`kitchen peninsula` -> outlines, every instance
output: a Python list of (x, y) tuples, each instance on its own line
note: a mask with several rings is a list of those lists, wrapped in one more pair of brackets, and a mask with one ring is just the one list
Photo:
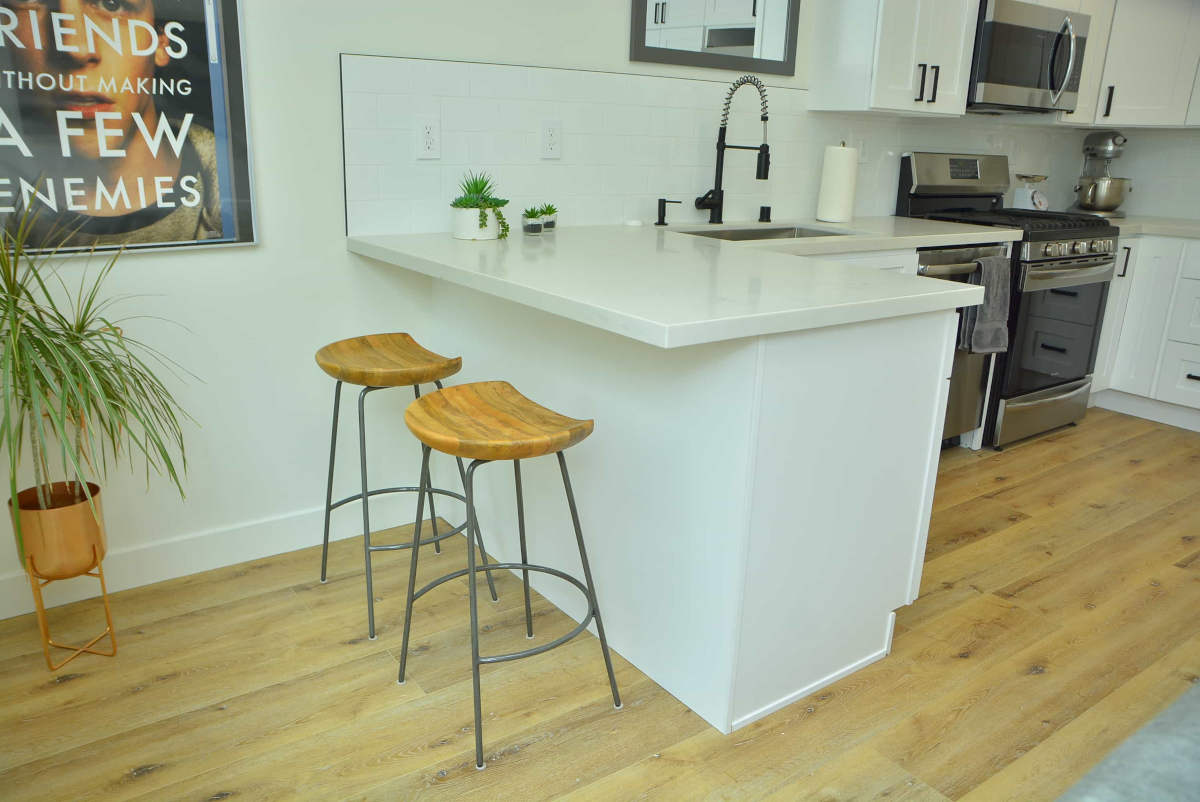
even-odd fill
[[(723, 733), (738, 728), (888, 654), (895, 611), (918, 595), (957, 320), (955, 308), (981, 302), (980, 287), (794, 255), (653, 227), (593, 226), (561, 229), (553, 235), (486, 242), (457, 241), (445, 233), (350, 237), (350, 251), (430, 278), (420, 283), (427, 318), (395, 322), (440, 352), (463, 356), (462, 381), (502, 378), (563, 414), (596, 418), (595, 435), (570, 454), (600, 602), (612, 647)], [(531, 461), (526, 466), (525, 493), (531, 557), (551, 565), (575, 565), (568, 513), (556, 488), (553, 461)], [(501, 559), (515, 558), (517, 543), (510, 475), (481, 473), (480, 519), (489, 543)], [(1018, 238), (990, 229), (930, 223), (929, 244), (960, 244)], [(584, 612), (578, 594), (550, 577), (534, 586), (576, 619)], [(874, 247), (915, 248), (915, 230), (901, 243), (874, 231)], [(433, 482), (452, 488), (458, 479), (449, 466), (438, 466)]]

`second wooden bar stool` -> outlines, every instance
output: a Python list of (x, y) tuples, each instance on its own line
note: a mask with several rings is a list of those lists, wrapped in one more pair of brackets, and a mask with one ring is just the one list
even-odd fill
[[(409, 428), (423, 444), (422, 489), (428, 489), (428, 464), (432, 450), (472, 460), (464, 475), (468, 531), (480, 532), (474, 494), (474, 474), (479, 467), (496, 460), (513, 461), (521, 562), (501, 562), (476, 566), (474, 550), (468, 549), (467, 567), (433, 580), (419, 590), (415, 588), (424, 493), (418, 494), (418, 509), (413, 537), (404, 631), (398, 681), (404, 683), (414, 601), (441, 583), (463, 576), (468, 577), (476, 756), (476, 768), (484, 769), (480, 685), (480, 666), (534, 656), (559, 646), (580, 635), (594, 619), (616, 709), (622, 707), (610, 655), (563, 450), (584, 440), (593, 431), (594, 421), (569, 418), (534, 403), (506, 382), (482, 382), (451, 387), (419, 398), (409, 405), (404, 417)], [(584, 594), (589, 607), (581, 622), (567, 634), (534, 648), (498, 655), (480, 656), (476, 576), (482, 570), (490, 578), (493, 569), (520, 569), (524, 578), (526, 636), (533, 637), (528, 575), (530, 571), (546, 573), (569, 582)], [(525, 534), (520, 459), (556, 454), (574, 529), (584, 582), (558, 569), (529, 563)]]
[[(321, 581), (326, 582), (331, 514), (333, 510), (352, 501), (361, 500), (369, 639), (375, 639), (374, 604), (371, 555), (375, 552), (414, 548), (432, 543), (440, 553), (440, 541), (463, 531), (467, 526), (466, 522), (443, 533), (439, 533), (433, 499), (434, 493), (466, 502), (465, 496), (448, 490), (430, 487), (427, 458), (423, 462), (418, 487), (406, 486), (368, 490), (365, 420), (365, 398), (371, 392), (394, 387), (411, 386), (416, 398), (421, 398), (420, 385), (433, 383), (439, 390), (443, 388), (442, 380), (457, 373), (461, 367), (461, 357), (448, 358), (423, 348), (408, 333), (387, 333), (354, 337), (334, 342), (318, 350), (315, 358), (321, 369), (336, 380), (324, 521)], [(422, 491), (420, 501), (428, 491), (433, 537), (418, 543), (371, 545), (369, 499), (374, 495)], [(361, 492), (337, 501), (333, 501), (333, 484), (341, 392), (343, 383), (362, 386), (358, 401), (359, 451)], [(484, 565), (489, 561), (477, 528), (475, 536)], [(458, 469), (465, 488), (466, 476), (462, 460), (457, 459)], [(488, 581), (493, 600), (498, 598), (489, 572)], [(424, 513), (418, 503), (418, 519)]]

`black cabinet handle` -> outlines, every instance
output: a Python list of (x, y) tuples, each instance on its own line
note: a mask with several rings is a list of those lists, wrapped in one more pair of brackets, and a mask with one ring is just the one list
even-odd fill
[(1125, 252), (1125, 259), (1121, 271), (1118, 275), (1118, 277), (1124, 277), (1127, 275), (1131, 253), (1131, 246), (1124, 246), (1123, 249)]
[(752, 17), (757, 17), (757, 0), (752, 0)]
[(1115, 87), (1114, 85), (1110, 85), (1107, 90), (1107, 97), (1105, 109), (1103, 116), (1108, 118), (1111, 114)]
[(1043, 343), (1040, 346), (1040, 348), (1054, 352), (1063, 354), (1067, 353), (1067, 349), (1062, 347), (1054, 346)]
[(659, 24), (659, 17), (660, 11), (662, 4), (660, 1), (659, 3), (655, 3), (654, 22), (655, 24)]
[(663, 2), (661, 9), (661, 23), (666, 24), (667, 20), (666, 15), (667, 2)]
[(936, 102), (938, 86), (940, 75), (940, 65), (932, 65), (933, 75), (933, 82), (931, 96), (927, 102), (932, 103)]
[(1200, 375), (1188, 373), (1185, 377), (1189, 380), (1200, 382)]
[(921, 63), (917, 65), (921, 70), (921, 74), (919, 96), (914, 99), (914, 102), (921, 102), (924, 98), (928, 64), (925, 63)]
[(1057, 289), (1051, 289), (1050, 293), (1058, 295), (1066, 296), (1071, 297), (1078, 297), (1079, 293), (1077, 291)]

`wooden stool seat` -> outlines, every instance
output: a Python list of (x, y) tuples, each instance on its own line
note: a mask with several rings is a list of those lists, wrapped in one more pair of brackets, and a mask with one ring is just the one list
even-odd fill
[(393, 387), (430, 383), (452, 376), (461, 369), (461, 357), (448, 358), (423, 348), (406, 332), (368, 335), (344, 339), (322, 347), (316, 354), (316, 363), (329, 375), (337, 380), (352, 384), (373, 387)]
[(526, 398), (506, 381), (491, 381), (453, 386), (421, 397), (408, 406), (405, 415), (406, 425), (420, 441), (438, 451), (460, 457), (484, 460), (520, 460), (559, 452), (582, 441), (593, 431), (594, 421), (574, 419), (554, 412)]

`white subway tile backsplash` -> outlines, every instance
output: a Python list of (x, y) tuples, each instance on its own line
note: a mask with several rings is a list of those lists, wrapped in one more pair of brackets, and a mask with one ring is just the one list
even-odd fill
[[(706, 221), (708, 212), (696, 210), (691, 201), (712, 185), (717, 129), (728, 82), (502, 65), (350, 56), (343, 58), (343, 108), (351, 231), (365, 233), (449, 230), (449, 205), (466, 170), (491, 172), (501, 195), (510, 198), (509, 216), (515, 220), (526, 206), (552, 201), (561, 208), (561, 224), (615, 223), (631, 218), (653, 221), (657, 196), (685, 201), (669, 210), (672, 222)], [(1083, 133), (987, 120), (932, 120), (806, 112), (806, 91), (768, 87), (772, 168), (770, 181), (755, 181), (753, 152), (726, 152), (726, 220), (756, 219), (759, 205), (772, 205), (775, 219), (814, 215), (824, 147), (845, 139), (866, 145), (864, 164), (860, 165), (856, 212), (867, 216), (892, 213), (900, 152), (915, 149), (1008, 153), (1015, 169), (1050, 173), (1051, 200), (1059, 209), (1068, 205)], [(734, 95), (728, 137), (735, 144), (758, 144), (762, 135), (757, 93), (747, 87)], [(416, 160), (416, 116), (436, 113), (441, 125), (441, 159)], [(561, 159), (541, 159), (541, 127), (550, 119), (562, 124)], [(1172, 139), (1164, 143), (1183, 153), (1192, 140)]]

